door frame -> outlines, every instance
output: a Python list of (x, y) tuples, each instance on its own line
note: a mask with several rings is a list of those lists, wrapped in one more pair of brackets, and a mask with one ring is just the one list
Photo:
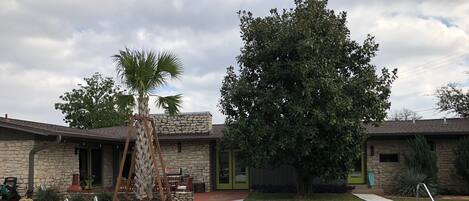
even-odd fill
[[(92, 158), (98, 157), (101, 162), (99, 169), (101, 176), (101, 180), (100, 178), (99, 184), (93, 184), (94, 182), (91, 183), (91, 187), (85, 184), (88, 188), (98, 188), (103, 186), (104, 179), (103, 175), (104, 169), (103, 158), (103, 149), (100, 147), (93, 146), (89, 146), (87, 147), (78, 148), (76, 149), (80, 149), (84, 151), (86, 155), (86, 168), (85, 166), (87, 175), (82, 176), (87, 179), (85, 180), (93, 181), (92, 175), (92, 168), (93, 162)], [(98, 156), (92, 154), (92, 150), (100, 150), (101, 154)], [(79, 181), (82, 182), (87, 182), (85, 181)], [(81, 150), (79, 154), (81, 154)], [(81, 163), (80, 159), (79, 162)]]
[[(244, 167), (246, 168), (246, 183), (240, 184), (236, 184), (234, 180), (235, 174), (235, 167), (236, 163), (235, 156), (235, 152), (238, 152), (238, 150), (230, 149), (217, 149), (216, 154), (216, 180), (216, 189), (219, 190), (240, 190), (249, 189), (249, 182), (250, 172), (248, 167)], [(220, 152), (228, 152), (229, 178), (229, 183), (223, 184), (222, 185), (219, 181), (220, 165)]]
[(365, 161), (366, 153), (363, 151), (362, 150), (360, 155), (361, 167), (361, 175), (359, 176), (352, 176), (350, 173), (347, 177), (347, 183), (350, 184), (365, 184), (366, 182), (365, 176), (366, 178), (365, 169), (366, 164)]

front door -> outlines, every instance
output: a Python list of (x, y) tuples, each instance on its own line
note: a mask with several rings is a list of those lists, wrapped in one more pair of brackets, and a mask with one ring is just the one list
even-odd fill
[(79, 164), (80, 180), (83, 185), (82, 185), (85, 189), (89, 189), (93, 187), (102, 186), (102, 150), (99, 148), (79, 148)]
[(238, 151), (234, 150), (222, 150), (217, 153), (217, 189), (248, 189), (249, 185), (249, 173), (247, 167), (243, 166), (239, 163), (241, 157)]
[(364, 154), (361, 154), (360, 157), (354, 160), (354, 164), (353, 168), (351, 172), (348, 176), (348, 183), (351, 184), (364, 184), (365, 182), (365, 165)]

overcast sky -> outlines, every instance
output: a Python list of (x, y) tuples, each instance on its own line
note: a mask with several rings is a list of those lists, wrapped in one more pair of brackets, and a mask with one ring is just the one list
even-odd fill
[[(250, 10), (257, 16), (265, 16), (271, 8), (291, 8), (294, 1), (266, 0), (190, 0), (186, 1), (148, 0), (144, 1), (128, 0), (70, 1), (30, 0), (20, 1), (0, 0), (0, 114), (8, 113), (10, 117), (57, 124), (63, 124), (63, 115), (54, 109), (54, 103), (60, 101), (58, 97), (97, 71), (107, 76), (117, 77), (111, 56), (124, 47), (151, 50), (169, 50), (177, 54), (184, 62), (184, 76), (158, 92), (164, 94), (183, 93), (183, 112), (211, 111), (215, 123), (222, 123), (224, 119), (218, 108), (219, 90), (226, 68), (231, 65), (236, 66), (236, 57), (242, 44), (239, 31), (238, 10)], [(374, 35), (381, 48), (373, 62), (379, 66), (399, 69), (399, 77), (392, 87), (392, 110), (405, 107), (416, 111), (427, 119), (453, 115), (435, 111), (435, 89), (450, 82), (459, 83), (463, 88), (469, 86), (469, 57), (469, 1), (365, 1), (331, 0), (328, 7), (337, 11), (347, 11), (352, 40), (362, 41), (368, 33)]]

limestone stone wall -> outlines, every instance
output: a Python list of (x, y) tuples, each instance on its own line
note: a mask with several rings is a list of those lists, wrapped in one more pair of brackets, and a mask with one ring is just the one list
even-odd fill
[(210, 132), (212, 128), (212, 115), (208, 112), (194, 112), (192, 113), (182, 113), (177, 115), (171, 116), (164, 114), (154, 114), (154, 116), (158, 134), (205, 134)]
[[(70, 185), (72, 184), (73, 174), (79, 174), (79, 155), (75, 153), (75, 149), (76, 145), (67, 143), (65, 144), (54, 145), (46, 149), (38, 152), (35, 156), (35, 187), (43, 184), (47, 187), (53, 187), (57, 189), (62, 192), (67, 190)], [(34, 141), (37, 143), (44, 143), (42, 142)]]
[(188, 174), (194, 178), (194, 183), (205, 183), (205, 190), (209, 192), (211, 188), (210, 169), (210, 154), (209, 149), (210, 147), (209, 142), (181, 142), (181, 152), (178, 152), (178, 142), (162, 142), (161, 147), (166, 166), (168, 168), (182, 168), (182, 174)]
[[(407, 140), (393, 140), (388, 139), (384, 140), (367, 140), (367, 171), (373, 171), (375, 178), (375, 187), (382, 189), (386, 192), (390, 192), (392, 189), (392, 183), (395, 179), (396, 175), (398, 175), (405, 166), (404, 157), (404, 153), (408, 153), (410, 151), (410, 147), (408, 145)], [(379, 154), (393, 154), (398, 153), (398, 162), (379, 162)], [(370, 148), (372, 145), (374, 148), (374, 155), (370, 157)]]
[[(392, 189), (392, 183), (404, 167), (405, 169), (404, 154), (410, 152), (411, 148), (408, 143), (408, 140), (404, 139), (398, 140), (383, 139), (381, 140), (367, 140), (367, 169), (375, 174), (375, 184), (377, 187), (382, 189), (386, 192), (390, 192)], [(436, 139), (428, 138), (429, 141), (435, 143), (435, 150), (437, 154), (438, 162), (437, 160), (439, 183), (439, 187), (443, 189), (448, 189), (454, 191), (462, 190), (462, 188), (467, 188), (461, 180), (459, 176), (455, 174), (454, 164), (455, 156), (454, 151), (457, 145), (458, 141), (457, 139)], [(379, 162), (379, 154), (382, 154), (399, 153), (399, 163), (387, 162)], [(370, 156), (370, 147), (374, 146), (374, 156)]]
[[(105, 187), (112, 187), (113, 185), (113, 170), (113, 149), (112, 145), (103, 145), (102, 149), (103, 157), (103, 171), (102, 169), (103, 185)], [(114, 170), (117, 171), (119, 170)]]
[(32, 148), (34, 144), (34, 140), (0, 140), (0, 179), (3, 184), (4, 177), (18, 177), (18, 190), (20, 195), (24, 195), (27, 189), (28, 175), (28, 164), (29, 152)]

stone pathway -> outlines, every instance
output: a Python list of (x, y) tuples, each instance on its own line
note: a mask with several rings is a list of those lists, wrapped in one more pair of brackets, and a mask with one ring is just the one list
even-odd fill
[(365, 200), (366, 201), (392, 201), (392, 200), (373, 194), (352, 194), (354, 195), (361, 199)]

